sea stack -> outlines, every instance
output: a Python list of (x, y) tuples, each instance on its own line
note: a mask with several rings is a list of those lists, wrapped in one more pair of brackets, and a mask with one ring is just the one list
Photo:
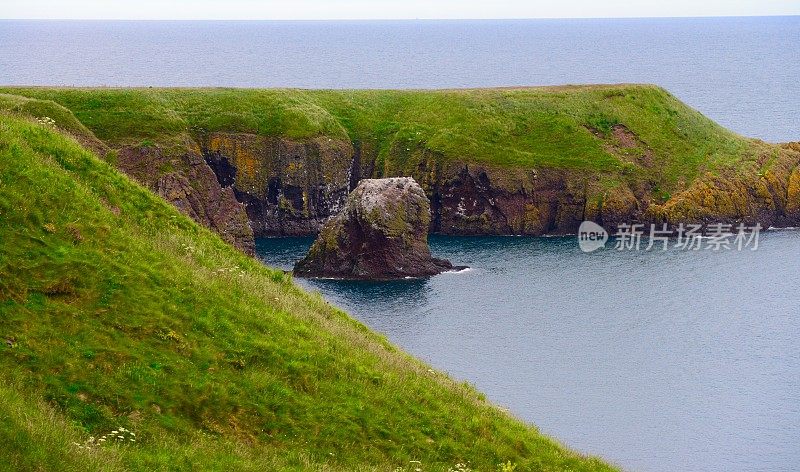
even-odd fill
[(362, 180), (350, 194), (342, 211), (326, 223), (304, 259), (295, 265), (293, 274), (304, 277), (326, 277), (350, 279), (385, 280), (402, 278), (431, 276), (454, 268), (449, 261), (432, 257), (429, 248), (427, 238), (430, 221), (430, 205), (424, 191), (414, 179), (409, 177)]

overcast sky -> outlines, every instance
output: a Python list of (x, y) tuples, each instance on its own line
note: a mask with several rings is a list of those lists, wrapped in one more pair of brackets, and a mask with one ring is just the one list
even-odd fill
[(97, 19), (416, 19), (459, 19), (628, 17), (673, 16), (738, 16), (761, 15), (800, 15), (800, 0), (556, 0), (536, 1), (514, 0), (482, 1), (454, 0), (184, 0), (0, 0), (0, 18)]

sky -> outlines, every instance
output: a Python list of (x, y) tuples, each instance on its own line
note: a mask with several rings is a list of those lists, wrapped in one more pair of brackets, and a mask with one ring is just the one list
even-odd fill
[(471, 19), (552, 18), (731, 16), (800, 15), (800, 0), (547, 0), (543, 1), (519, 0), (478, 1), (462, 0), (170, 0), (0, 0), (0, 18), (9, 19), (241, 19), (308, 20), (341, 19)]

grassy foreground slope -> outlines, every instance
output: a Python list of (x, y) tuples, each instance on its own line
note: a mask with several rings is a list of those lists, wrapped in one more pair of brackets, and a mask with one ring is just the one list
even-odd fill
[[(348, 470), (391, 470), (402, 467), (442, 470), (468, 460), (474, 470), (495, 470), (500, 462), (512, 461), (519, 470), (611, 470), (599, 460), (578, 456), (487, 403), (478, 392), (429, 369), (316, 296), (297, 288), (288, 276), (246, 257), (52, 127), (0, 113), (0, 445), (0, 469), (18, 470), (295, 469)], [(135, 441), (113, 442), (120, 427), (135, 433)], [(104, 445), (92, 447), (90, 438), (107, 437)]]
[[(73, 112), (76, 119), (111, 147), (146, 143), (173, 144), (211, 132), (238, 132), (300, 139), (322, 135), (358, 143), (365, 153), (374, 154), (379, 165), (401, 168), (417, 148), (423, 148), (444, 159), (455, 159), (499, 166), (577, 169), (613, 180), (620, 176), (649, 181), (664, 192), (682, 189), (702, 172), (736, 165), (760, 152), (753, 142), (724, 129), (656, 85), (609, 85), (427, 91), (377, 90), (372, 91), (207, 89), (149, 89), (0, 88), (0, 92), (58, 103)], [(636, 141), (620, 143), (613, 133), (619, 124), (632, 133)]]

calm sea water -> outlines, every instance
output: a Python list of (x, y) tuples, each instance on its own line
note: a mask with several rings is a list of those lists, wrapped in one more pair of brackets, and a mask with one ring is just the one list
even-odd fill
[[(574, 238), (461, 237), (431, 237), (432, 253), (474, 268), (466, 272), (440, 275), (430, 279), (378, 283), (323, 280), (299, 280), (307, 288), (320, 291), (328, 299), (413, 354), (486, 392), (490, 399), (579, 451), (597, 454), (631, 471), (665, 472), (686, 471), (753, 472), (798, 471), (800, 461), (800, 231), (762, 233), (758, 251), (698, 251), (637, 252), (605, 250), (590, 254), (581, 253)], [(259, 239), (256, 250), (266, 263), (287, 269), (306, 252), (311, 239)]]
[(800, 22), (800, 17), (744, 18), (483, 21), (237, 22), (0, 21), (0, 84), (45, 85), (300, 87), (317, 88), (424, 88), (510, 86), (576, 83), (648, 82), (659, 84), (722, 124), (742, 134), (774, 142), (800, 140)]

